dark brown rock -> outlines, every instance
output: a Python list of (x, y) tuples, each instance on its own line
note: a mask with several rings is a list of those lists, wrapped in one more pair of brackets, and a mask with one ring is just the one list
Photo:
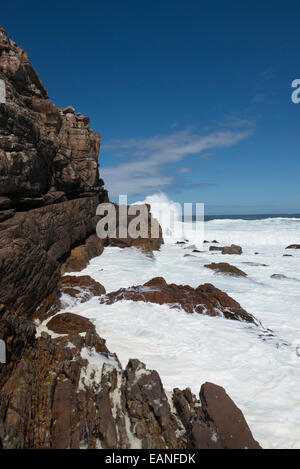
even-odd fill
[(85, 332), (91, 329), (95, 331), (95, 327), (91, 321), (79, 315), (67, 312), (56, 315), (47, 322), (47, 328), (58, 334), (69, 334), (73, 332)]
[(35, 312), (38, 305), (53, 292), (60, 276), (60, 266), (75, 245), (83, 244), (88, 237), (95, 232), (97, 222), (96, 209), (99, 203), (107, 199), (107, 193), (103, 188), (103, 181), (99, 179), (98, 155), (101, 136), (89, 129), (89, 119), (68, 109), (60, 110), (49, 99), (45, 89), (29, 60), (27, 54), (9, 39), (5, 31), (0, 27), (0, 79), (4, 80), (6, 87), (6, 103), (0, 105), (0, 293), (1, 301), (19, 313), (27, 316)]
[[(64, 258), (70, 251), (73, 244), (80, 242), (84, 242), (86, 238), (95, 228), (97, 220), (95, 214), (98, 201), (96, 197), (82, 199), (77, 199), (32, 210), (28, 212), (18, 212), (10, 219), (0, 223), (0, 291), (1, 301), (21, 314), (29, 315), (34, 312), (44, 299), (53, 292), (60, 277), (61, 264)], [(100, 250), (87, 249), (86, 263), (94, 256), (103, 251)], [(103, 246), (99, 239), (99, 245)], [(90, 248), (91, 244), (87, 242)]]
[[(126, 207), (127, 213), (127, 220), (120, 220), (119, 215), (120, 207), (115, 204), (116, 214), (116, 237), (108, 236), (105, 239), (105, 246), (114, 246), (122, 248), (131, 247), (139, 248), (147, 253), (158, 250), (163, 243), (163, 235), (161, 227), (156, 219), (151, 215), (151, 208), (149, 204), (142, 205), (147, 213), (145, 223), (146, 221), (148, 229), (146, 237), (139, 236), (135, 239), (129, 236), (129, 233), (125, 238), (122, 233), (122, 228), (125, 228), (126, 233), (129, 225), (136, 217), (133, 215), (128, 215), (129, 206)], [(153, 233), (157, 233), (157, 237), (153, 237)], [(109, 222), (109, 218), (107, 218), (108, 224)], [(153, 225), (153, 232), (151, 229)]]
[(222, 252), (222, 254), (233, 254), (238, 255), (242, 254), (242, 248), (239, 246), (231, 244), (233, 245), (229, 246), (223, 247)]
[(242, 249), (240, 246), (234, 245), (233, 244), (230, 246), (222, 246), (224, 247), (218, 246), (211, 246), (209, 247), (209, 251), (221, 251), (223, 255), (224, 254), (235, 254), (239, 255), (242, 253)]
[(83, 244), (73, 248), (69, 256), (64, 263), (61, 270), (62, 273), (73, 272), (79, 272), (85, 268), (93, 257), (96, 257), (101, 255), (104, 249), (104, 240), (99, 239), (96, 235), (90, 235)]
[(287, 245), (286, 249), (300, 249), (300, 244), (293, 244), (288, 246)]
[(66, 275), (61, 278), (58, 284), (58, 287), (61, 293), (64, 293), (77, 298), (80, 302), (84, 302), (94, 296), (99, 296), (106, 293), (105, 288), (98, 282), (93, 279), (88, 275), (80, 276), (74, 276)]
[(82, 448), (133, 449), (137, 448), (154, 449), (255, 448), (259, 448), (258, 443), (254, 440), (242, 414), (222, 388), (210, 383), (203, 385), (200, 392), (200, 400), (188, 389), (181, 391), (177, 389), (167, 395), (156, 371), (146, 369), (145, 365), (138, 360), (130, 360), (124, 371), (116, 355), (110, 353), (105, 344), (92, 328), (83, 334), (69, 330), (67, 335), (54, 338), (44, 332), (36, 338), (33, 324), (0, 308), (3, 319), (0, 324), (0, 338), (7, 341), (8, 359), (6, 364), (0, 364), (0, 434), (1, 446), (6, 449), (74, 449)]
[(223, 247), (217, 246), (210, 246), (209, 249), (209, 251), (222, 251), (223, 249)]
[(234, 266), (227, 263), (212, 263), (210, 264), (205, 264), (204, 267), (214, 270), (217, 272), (229, 274), (235, 276), (241, 276), (246, 277), (247, 275), (246, 273)]
[(167, 284), (164, 278), (158, 277), (152, 279), (141, 286), (134, 286), (127, 289), (123, 288), (115, 292), (111, 292), (99, 299), (100, 303), (104, 303), (111, 304), (121, 300), (127, 300), (149, 302), (161, 304), (167, 304), (172, 308), (176, 309), (181, 308), (188, 313), (198, 313), (213, 316), (223, 316), (228, 319), (241, 320), (249, 322), (255, 322), (255, 318), (244, 310), (237, 302), (225, 293), (210, 284), (199, 285), (196, 289), (186, 285)]
[(44, 204), (42, 196), (50, 190), (63, 191), (70, 197), (83, 192), (99, 193), (100, 184), (97, 159), (100, 145), (100, 135), (91, 131), (89, 127), (89, 119), (66, 108), (65, 110), (59, 109), (49, 99), (46, 91), (37, 74), (29, 60), (27, 54), (9, 39), (5, 31), (1, 27), (0, 32), (0, 78), (6, 82), (6, 103), (0, 106), (0, 122), (1, 136), (0, 159), (0, 195), (10, 197), (14, 206), (18, 207), (18, 198), (23, 199), (27, 197), (29, 204), (31, 198), (41, 197), (36, 206)]
[(202, 410), (208, 422), (215, 428), (215, 437), (222, 448), (229, 449), (241, 448), (242, 449), (259, 449), (260, 445), (255, 441), (244, 417), (240, 410), (226, 393), (222, 387), (206, 382), (208, 383), (203, 384), (200, 391), (200, 397), (202, 405)]

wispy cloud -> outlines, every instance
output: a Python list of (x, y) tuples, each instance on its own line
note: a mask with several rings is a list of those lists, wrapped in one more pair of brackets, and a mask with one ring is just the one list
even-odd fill
[[(103, 151), (110, 150), (119, 156), (128, 157), (117, 165), (101, 168), (101, 174), (112, 197), (122, 193), (133, 195), (148, 194), (160, 190), (166, 190), (177, 181), (175, 177), (171, 175), (169, 169), (172, 164), (179, 162), (192, 155), (196, 157), (207, 154), (207, 150), (215, 148), (223, 148), (232, 146), (249, 136), (252, 132), (251, 128), (239, 129), (234, 126), (232, 130), (228, 129), (216, 130), (206, 134), (202, 134), (191, 128), (183, 130), (174, 131), (167, 136), (157, 135), (148, 138), (132, 139), (117, 139), (108, 141), (103, 147)], [(197, 187), (205, 187), (211, 183), (199, 182)], [(186, 172), (186, 168), (181, 172)]]
[(179, 169), (179, 173), (186, 173), (190, 171), (190, 168), (186, 167), (182, 167)]

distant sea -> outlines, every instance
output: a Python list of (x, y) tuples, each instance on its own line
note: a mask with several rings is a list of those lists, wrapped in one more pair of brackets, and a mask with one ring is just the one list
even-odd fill
[[(245, 215), (241, 214), (237, 215), (205, 215), (204, 217), (204, 221), (209, 221), (217, 219), (224, 219), (224, 220), (228, 219), (241, 220), (239, 219), (246, 220), (262, 220), (272, 218), (285, 218), (289, 219), (296, 218), (300, 220), (300, 213), (296, 214), (259, 214)], [(186, 217), (185, 221), (190, 221), (190, 217)], [(193, 221), (196, 221), (196, 217), (197, 216), (193, 215)]]

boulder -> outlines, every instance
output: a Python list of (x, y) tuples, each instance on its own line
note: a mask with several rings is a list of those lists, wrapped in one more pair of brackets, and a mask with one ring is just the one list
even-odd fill
[(61, 293), (67, 294), (78, 299), (81, 303), (87, 301), (94, 296), (99, 296), (106, 293), (105, 288), (98, 282), (93, 279), (88, 275), (78, 276), (64, 275), (58, 283), (58, 287)]
[(96, 257), (101, 255), (104, 249), (104, 241), (96, 236), (98, 235), (92, 235), (87, 238), (83, 244), (77, 246), (72, 249), (70, 254), (63, 264), (61, 268), (61, 273), (63, 274), (69, 272), (79, 272), (85, 268), (93, 257)]
[(204, 267), (214, 270), (217, 272), (222, 273), (229, 274), (235, 276), (241, 276), (246, 277), (247, 275), (246, 273), (234, 266), (227, 263), (213, 263), (209, 264), (205, 264)]
[(95, 327), (92, 322), (88, 319), (76, 314), (66, 312), (61, 314), (58, 314), (51, 318), (47, 323), (47, 328), (58, 334), (69, 334), (73, 332), (79, 332), (77, 333), (85, 332), (89, 330), (95, 330)]
[(231, 244), (233, 245), (226, 247), (228, 246), (223, 247), (222, 252), (222, 254), (230, 254), (230, 255), (234, 254), (238, 255), (242, 254), (242, 248), (239, 246), (235, 245)]
[(228, 319), (239, 320), (252, 323), (256, 323), (255, 318), (241, 307), (239, 303), (222, 291), (210, 284), (200, 285), (195, 289), (187, 285), (168, 284), (163, 277), (156, 277), (142, 285), (128, 288), (122, 288), (118, 291), (109, 293), (99, 299), (100, 303), (111, 304), (121, 300), (141, 301), (162, 304), (167, 304), (171, 308), (177, 309), (181, 308), (188, 313), (196, 313), (213, 316), (222, 316)]
[(223, 249), (223, 247), (215, 246), (210, 246), (209, 249), (209, 251), (222, 251)]
[(300, 244), (292, 244), (288, 246), (287, 245), (286, 249), (300, 249)]
[[(136, 217), (135, 215), (129, 215), (128, 212), (132, 206), (126, 206), (127, 214), (127, 218), (123, 220), (119, 218), (120, 208), (118, 205), (114, 204), (116, 212), (115, 211), (116, 216), (115, 220), (116, 224), (116, 236), (107, 236), (104, 240), (106, 246), (112, 246), (121, 248), (136, 247), (147, 253), (158, 250), (163, 243), (163, 235), (161, 226), (151, 213), (151, 208), (149, 204), (136, 205), (136, 209), (141, 208), (141, 215), (147, 227), (147, 231), (146, 236), (131, 237), (128, 232), (128, 228), (130, 224)], [(110, 217), (106, 214), (106, 220), (109, 224)], [(136, 216), (139, 216), (138, 211)], [(123, 234), (123, 229), (125, 233)]]

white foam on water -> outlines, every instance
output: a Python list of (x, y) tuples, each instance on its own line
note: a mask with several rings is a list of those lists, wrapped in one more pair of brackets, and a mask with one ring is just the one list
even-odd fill
[[(175, 243), (176, 239), (170, 240), (151, 259), (136, 249), (106, 248), (101, 256), (93, 259), (85, 270), (77, 275), (89, 275), (104, 285), (108, 292), (134, 285), (140, 285), (156, 276), (163, 276), (168, 283), (187, 284), (195, 287), (203, 283), (212, 283), (241, 303), (242, 307), (261, 321), (264, 327), (272, 329), (274, 337), (264, 340), (260, 335), (260, 329), (245, 323), (195, 314), (189, 314), (161, 305), (123, 300), (112, 305), (100, 304), (98, 298), (94, 298), (83, 304), (68, 305), (67, 310), (79, 313), (93, 320), (100, 335), (105, 338), (109, 349), (117, 354), (124, 367), (129, 358), (138, 358), (146, 363), (146, 367), (158, 370), (166, 390), (170, 391), (175, 387), (190, 387), (196, 394), (204, 381), (210, 381), (223, 386), (243, 412), (255, 437), (264, 448), (300, 448), (300, 339), (300, 251), (284, 249), (291, 243), (300, 243), (300, 219), (272, 218), (263, 220), (214, 220), (205, 222), (205, 239), (218, 240), (220, 245), (237, 244), (243, 246), (242, 256), (208, 252), (209, 244), (201, 244), (194, 231), (189, 233), (189, 244), (194, 244), (204, 253), (194, 253)], [(228, 262), (247, 272), (248, 278), (240, 278), (217, 274), (203, 265), (212, 262)], [(294, 279), (270, 279), (271, 274), (283, 274)], [(263, 264), (267, 266), (245, 264), (247, 262)], [(183, 257), (188, 252), (196, 257)], [(291, 253), (294, 257), (282, 257)]]

